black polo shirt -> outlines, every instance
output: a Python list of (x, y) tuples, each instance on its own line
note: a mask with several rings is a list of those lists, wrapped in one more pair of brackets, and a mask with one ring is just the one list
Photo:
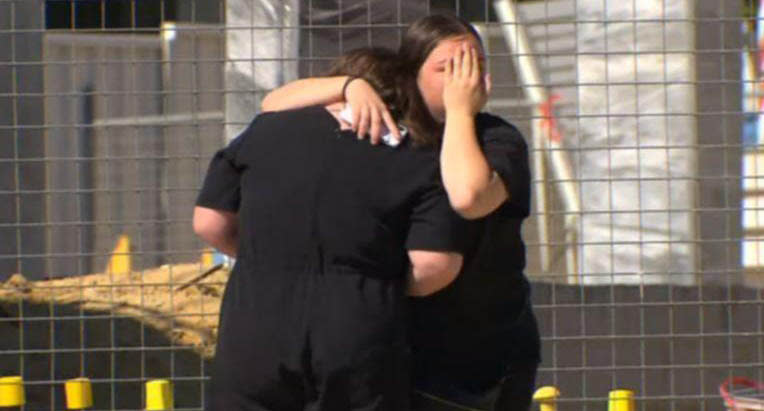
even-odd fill
[(259, 114), (244, 132), (214, 156), (197, 201), (198, 206), (238, 212), (240, 245), (237, 257), (251, 264), (314, 266), (330, 270), (354, 270), (398, 279), (408, 268), (407, 250), (458, 251), (465, 247), (465, 222), (451, 210), (439, 176), (438, 153), (435, 148), (416, 148), (406, 138), (398, 147), (372, 146), (355, 138), (352, 131), (340, 131), (334, 117), (322, 107)]
[(420, 372), (437, 372), (441, 366), (452, 367), (463, 375), (477, 378), (476, 373), (483, 373), (496, 378), (510, 362), (536, 362), (540, 357), (540, 344), (537, 327), (529, 303), (529, 284), (523, 273), (525, 265), (525, 246), (521, 236), (522, 223), (530, 214), (530, 176), (527, 145), (522, 135), (515, 127), (496, 116), (482, 113), (476, 117), (479, 140), (490, 166), (497, 172), (507, 186), (510, 197), (501, 207), (486, 217), (471, 222), (468, 236), (470, 245), (465, 254), (464, 269), (453, 283), (434, 295), (424, 298), (410, 298), (413, 305), (411, 326), (412, 342)]
[[(238, 213), (239, 244), (236, 264), (227, 285), (221, 308), (220, 330), (213, 374), (212, 401), (221, 409), (240, 403), (266, 404), (276, 409), (298, 408), (313, 401), (335, 401), (344, 410), (349, 402), (383, 401), (383, 409), (404, 409), (408, 387), (406, 324), (408, 306), (405, 294), (409, 250), (461, 251), (464, 247), (464, 221), (452, 211), (440, 181), (437, 150), (411, 147), (409, 139), (397, 147), (375, 146), (357, 139), (352, 131), (340, 131), (334, 117), (321, 106), (259, 115), (238, 138), (214, 155), (196, 205)], [(335, 394), (310, 399), (311, 392)]]

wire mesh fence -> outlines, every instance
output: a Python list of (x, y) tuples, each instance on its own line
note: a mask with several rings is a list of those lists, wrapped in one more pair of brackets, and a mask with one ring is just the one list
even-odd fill
[(203, 409), (226, 267), (197, 282), (193, 280), (219, 262), (193, 235), (190, 222), (194, 200), (210, 156), (256, 115), (263, 93), (294, 78), (322, 74), (334, 56), (367, 44), (396, 48), (407, 24), (433, 11), (452, 11), (472, 21), (483, 37), (493, 89), (487, 109), (517, 125), (530, 145), (533, 171), (533, 213), (524, 226), (533, 299), (542, 332), (543, 360), (537, 383), (560, 388), (559, 409), (604, 409), (610, 389), (633, 389), (640, 410), (709, 410), (723, 407), (718, 385), (734, 376), (764, 382), (764, 124), (761, 95), (763, 22), (758, 18), (759, 0), (538, 0), (534, 1), (266, 0), (0, 0), (0, 376), (23, 376), (27, 410), (64, 408), (64, 380), (87, 376), (93, 383), (94, 409), (143, 409), (146, 401), (143, 384), (154, 377), (173, 380), (176, 408)]

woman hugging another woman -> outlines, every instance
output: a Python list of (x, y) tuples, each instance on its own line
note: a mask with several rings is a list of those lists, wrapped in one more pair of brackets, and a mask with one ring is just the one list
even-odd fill
[[(263, 111), (273, 111), (317, 104), (344, 102), (352, 113), (348, 122), (359, 138), (369, 136), (372, 144), (377, 144), (385, 134), (394, 142), (407, 137), (416, 145), (433, 145), (439, 148), (440, 175), (451, 207), (467, 221), (463, 268), (455, 280), (434, 294), (409, 298), (408, 330), (413, 354), (413, 383), (412, 408), (416, 410), (528, 410), (530, 406), (540, 355), (540, 339), (530, 300), (530, 286), (525, 274), (525, 247), (521, 235), (522, 223), (530, 214), (530, 176), (527, 145), (521, 133), (511, 124), (496, 116), (482, 112), (490, 90), (490, 78), (485, 72), (485, 54), (479, 35), (469, 23), (454, 15), (430, 15), (414, 22), (403, 37), (397, 54), (399, 106), (387, 107), (385, 101), (363, 77), (335, 75), (298, 80), (272, 92), (263, 100)], [(401, 133), (391, 111), (399, 116), (408, 133)]]

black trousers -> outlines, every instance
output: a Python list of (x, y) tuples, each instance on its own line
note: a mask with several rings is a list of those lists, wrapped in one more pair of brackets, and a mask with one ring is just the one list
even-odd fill
[(409, 407), (410, 377), (409, 353), (402, 316), (406, 305), (402, 281), (392, 281), (347, 273), (325, 272), (321, 275), (299, 272), (234, 272), (228, 283), (221, 307), (220, 330), (213, 364), (207, 411), (406, 411)]
[(480, 393), (469, 392), (454, 385), (440, 391), (437, 395), (419, 390), (413, 391), (411, 401), (412, 411), (527, 411), (531, 409), (532, 397), (534, 392), (538, 363), (526, 363), (524, 364), (513, 364), (508, 368), (506, 376), (493, 387)]

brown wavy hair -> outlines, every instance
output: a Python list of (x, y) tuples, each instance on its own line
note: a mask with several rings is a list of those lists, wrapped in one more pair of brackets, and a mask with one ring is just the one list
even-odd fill
[(482, 42), (478, 33), (470, 23), (456, 15), (448, 14), (434, 14), (416, 20), (408, 29), (403, 37), (398, 51), (399, 69), (401, 76), (398, 84), (402, 99), (400, 109), (403, 114), (403, 122), (410, 129), (411, 137), (417, 145), (429, 145), (436, 146), (440, 144), (443, 133), (443, 124), (433, 118), (422, 97), (418, 87), (417, 80), (420, 69), (429, 55), (438, 45), (442, 40), (460, 36), (473, 35), (482, 46)]
[(362, 78), (372, 85), (385, 103), (394, 119), (398, 122), (401, 118), (400, 103), (400, 95), (397, 85), (399, 74), (399, 68), (398, 57), (395, 51), (382, 47), (365, 47), (352, 50), (344, 54), (333, 61), (325, 76), (353, 76)]

